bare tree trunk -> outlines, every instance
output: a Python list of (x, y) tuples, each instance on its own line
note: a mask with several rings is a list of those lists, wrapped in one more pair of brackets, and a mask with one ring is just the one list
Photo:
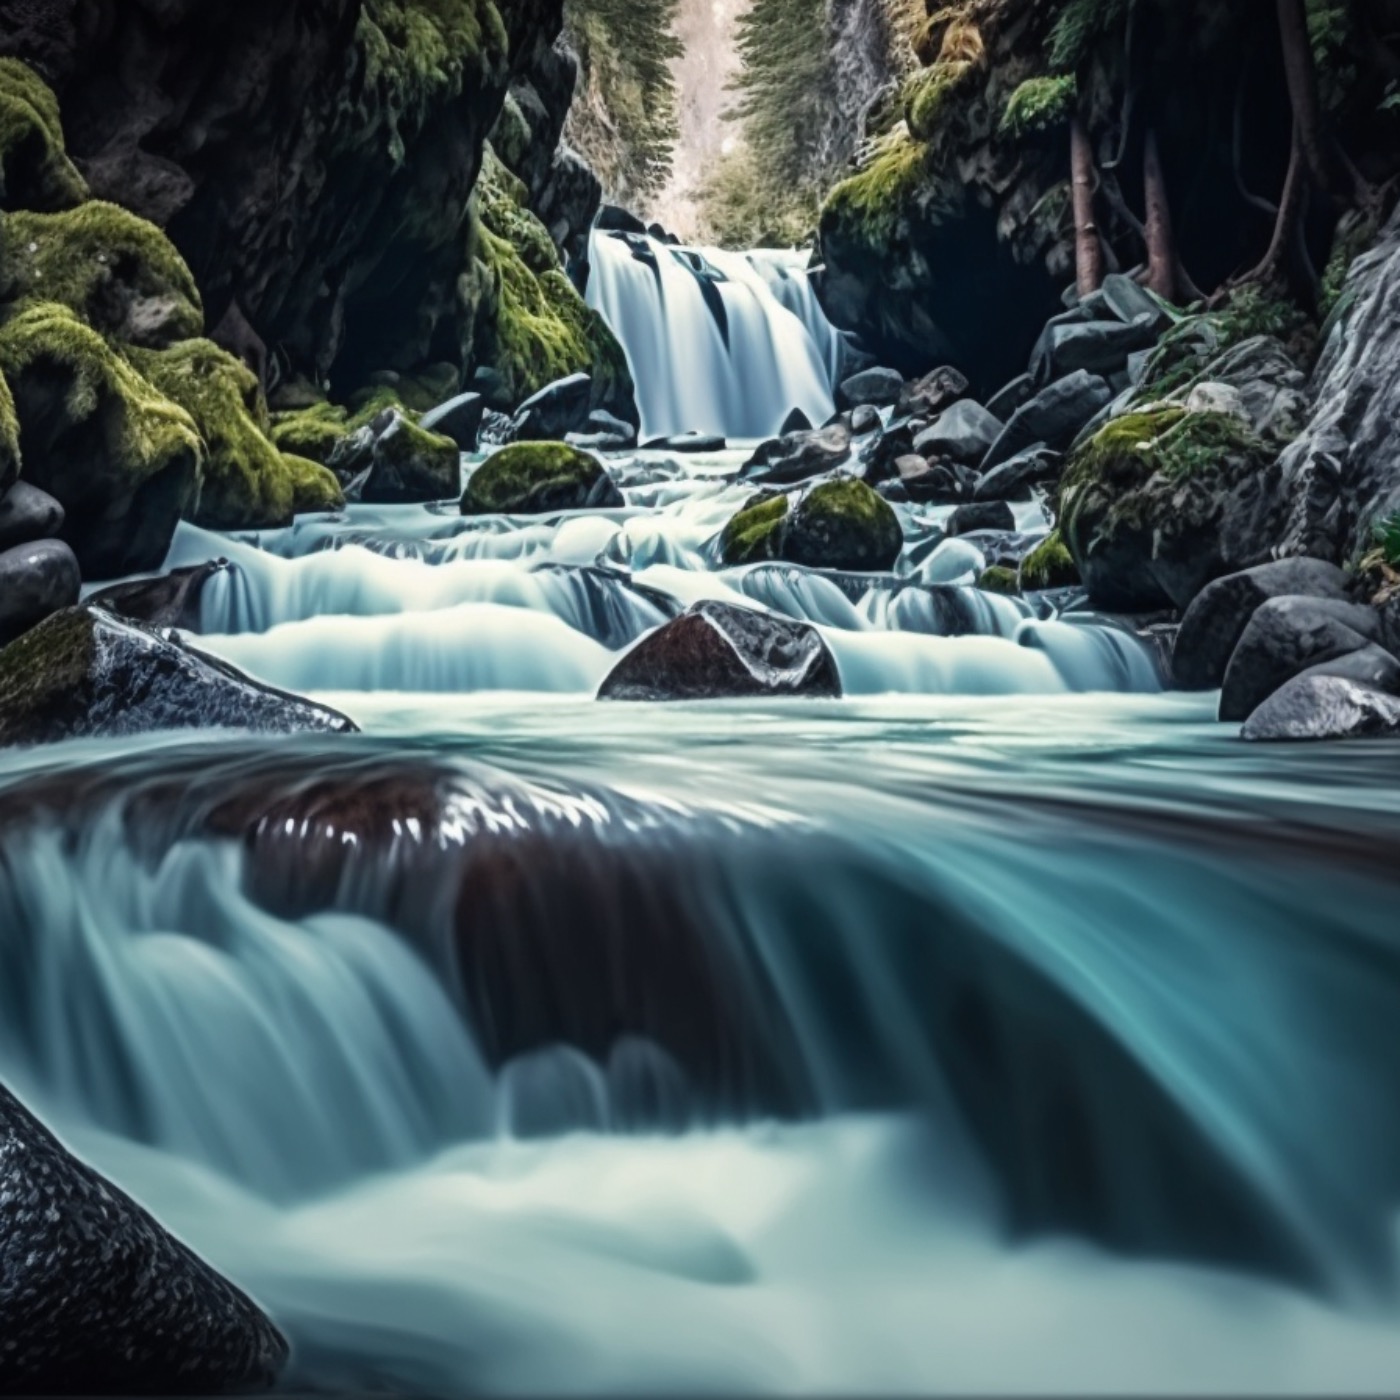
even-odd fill
[(1278, 282), (1286, 280), (1290, 257), (1300, 230), (1307, 192), (1307, 166), (1299, 124), (1295, 122), (1290, 162), (1270, 248), (1257, 268), (1241, 280), (1259, 282)]
[(1145, 204), (1146, 208), (1145, 231), (1148, 259), (1146, 285), (1165, 301), (1175, 301), (1177, 293), (1177, 262), (1172, 217), (1156, 132), (1150, 128), (1146, 136), (1144, 161)]
[(1071, 126), (1071, 159), (1073, 206), (1076, 236), (1076, 260), (1078, 292), (1082, 298), (1101, 288), (1103, 280), (1103, 251), (1094, 211), (1096, 176), (1094, 158), (1089, 136), (1082, 119), (1077, 117)]
[(1331, 192), (1336, 188), (1321, 111), (1315, 59), (1308, 31), (1306, 0), (1277, 0), (1277, 5), (1285, 72), (1295, 123), (1295, 138), (1299, 144), (1307, 171), (1320, 189)]

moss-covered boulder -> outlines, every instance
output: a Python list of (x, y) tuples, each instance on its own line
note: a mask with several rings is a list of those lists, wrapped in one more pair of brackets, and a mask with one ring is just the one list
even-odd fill
[(452, 439), (425, 431), (400, 412), (394, 411), (376, 426), (362, 431), (373, 433), (368, 471), (358, 486), (359, 499), (371, 504), (409, 504), (445, 501), (457, 498), (461, 489), (461, 451)]
[(291, 480), (294, 515), (335, 512), (344, 508), (346, 501), (344, 491), (334, 474), (317, 462), (289, 454), (282, 454), (282, 463)]
[(58, 214), (18, 212), (6, 216), (0, 255), (0, 300), (61, 302), (95, 330), (128, 344), (158, 348), (202, 334), (204, 326), (201, 298), (192, 274), (170, 240), (154, 225), (114, 205), (92, 201)]
[(461, 499), (463, 515), (506, 514), (543, 514), (569, 510), (617, 508), (625, 504), (620, 491), (597, 457), (564, 444), (527, 442), (514, 444), (493, 455), (474, 472)]
[(34, 71), (14, 58), (0, 58), (0, 209), (24, 208), (51, 211), (72, 207), (87, 198), (87, 188), (83, 178), (66, 155), (58, 103), (53, 93)]
[(130, 350), (130, 358), (148, 381), (191, 416), (206, 447), (203, 486), (194, 521), (205, 528), (223, 530), (271, 528), (290, 524), (297, 507), (293, 476), (286, 459), (266, 434), (268, 416), (260, 387), (254, 374), (240, 361), (208, 340), (190, 340), (163, 351)]
[(1181, 404), (1162, 404), (1115, 418), (1072, 454), (1062, 480), (1059, 504), (1059, 530), (1095, 605), (1121, 611), (1148, 611), (1166, 607), (1185, 608), (1211, 580), (1261, 561), (1267, 534), (1258, 521), (1270, 502), (1269, 482), (1276, 452), (1241, 419), (1232, 413), (1191, 411)]
[(191, 415), (161, 394), (101, 337), (64, 306), (41, 303), (27, 307), (0, 325), (0, 373), (9, 383), (18, 417), (25, 479), (58, 500), (66, 514), (62, 537), (74, 548), (87, 580), (157, 569), (163, 560), (180, 517), (193, 511), (198, 500), (205, 452)]
[(980, 590), (1001, 596), (1016, 597), (1021, 595), (1021, 585), (1016, 570), (1002, 565), (994, 565), (985, 569), (978, 579), (976, 585)]
[(344, 409), (329, 403), (321, 403), (308, 408), (272, 414), (270, 439), (284, 453), (327, 465), (335, 451), (349, 434), (348, 415)]
[(20, 474), (20, 455), (19, 424), (13, 397), (4, 377), (0, 374), (0, 494), (8, 490)]
[(1022, 560), (1020, 572), (1020, 584), (1026, 591), (1042, 591), (1075, 586), (1081, 581), (1078, 568), (1059, 530), (1055, 530)]
[(720, 539), (720, 557), (729, 567), (778, 558), (809, 567), (852, 572), (886, 572), (894, 568), (904, 545), (898, 517), (888, 502), (864, 483), (852, 477), (840, 477), (795, 494), (764, 493), (750, 501), (728, 524)]

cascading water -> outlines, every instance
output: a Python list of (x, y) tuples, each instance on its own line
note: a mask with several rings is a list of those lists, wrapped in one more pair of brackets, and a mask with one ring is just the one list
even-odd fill
[(634, 376), (645, 438), (697, 432), (737, 439), (756, 439), (774, 435), (794, 408), (801, 410), (814, 425), (824, 423), (834, 411), (832, 392), (841, 362), (840, 334), (829, 324), (816, 299), (799, 255), (774, 252), (739, 254), (712, 248), (677, 248), (644, 236), (595, 230), (591, 238), (587, 300), (607, 321), (624, 347)]

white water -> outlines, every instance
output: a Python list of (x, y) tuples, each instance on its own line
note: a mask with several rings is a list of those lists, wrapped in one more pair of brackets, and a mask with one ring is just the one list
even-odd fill
[[(772, 436), (793, 409), (801, 409), (815, 426), (824, 423), (834, 412), (832, 379), (840, 359), (837, 342), (796, 256), (777, 253), (737, 254), (713, 248), (683, 249), (646, 239), (647, 260), (636, 258), (628, 242), (597, 230), (591, 237), (587, 301), (606, 319), (625, 348), (636, 385), (644, 439), (696, 432), (747, 440)], [(723, 328), (704, 295), (705, 282), (723, 309)]]

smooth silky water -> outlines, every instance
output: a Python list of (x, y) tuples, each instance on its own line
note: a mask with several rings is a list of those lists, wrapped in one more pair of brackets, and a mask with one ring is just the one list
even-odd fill
[[(277, 685), (316, 694), (361, 722), (362, 737), (163, 736), (0, 755), (0, 1073), (73, 1145), (266, 1306), (294, 1343), (289, 1388), (420, 1393), (1391, 1391), (1400, 1368), (1395, 1233), (1400, 1171), (1393, 1088), (1400, 1057), (1396, 746), (1251, 748), (1213, 720), (1214, 698), (1165, 695), (1137, 638), (1100, 620), (976, 593), (976, 543), (940, 539), (941, 509), (900, 507), (908, 545), (895, 575), (852, 579), (777, 565), (719, 568), (714, 539), (749, 489), (733, 481), (740, 451), (684, 459), (648, 452), (611, 460), (626, 508), (543, 520), (465, 520), (450, 510), (366, 508), (236, 539), (181, 528), (169, 565), (229, 559), (204, 592), (200, 646)], [(848, 690), (841, 702), (599, 705), (591, 695), (623, 649), (702, 597), (762, 606), (820, 627)], [(1025, 504), (1017, 526), (1044, 530), (1042, 507)]]

